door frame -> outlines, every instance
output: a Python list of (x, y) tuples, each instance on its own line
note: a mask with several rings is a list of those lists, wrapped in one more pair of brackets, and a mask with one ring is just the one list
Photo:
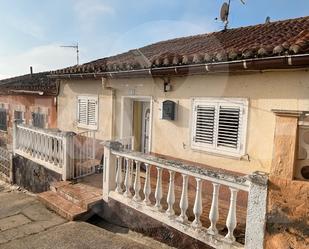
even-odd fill
[[(132, 111), (129, 117), (130, 118), (129, 121), (132, 125), (133, 121), (133, 101), (149, 102), (150, 104), (150, 118), (149, 123), (150, 121), (149, 130), (149, 143), (148, 141), (149, 152), (153, 151), (152, 150), (152, 139), (153, 119), (153, 97), (151, 96), (122, 96), (121, 99), (121, 120), (120, 133), (120, 137), (123, 138), (128, 137), (128, 135), (126, 134), (124, 134), (125, 132), (124, 126), (125, 114), (126, 109), (128, 110), (128, 108)], [(125, 100), (130, 100), (131, 103), (130, 106), (125, 107)], [(130, 134), (129, 136), (131, 136), (134, 134)]]

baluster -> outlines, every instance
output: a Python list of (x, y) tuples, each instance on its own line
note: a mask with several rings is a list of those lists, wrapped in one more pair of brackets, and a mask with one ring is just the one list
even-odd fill
[(117, 160), (118, 164), (116, 175), (116, 192), (120, 193), (121, 194), (123, 193), (122, 182), (123, 182), (122, 169), (122, 160), (123, 158), (119, 156), (117, 156)]
[(213, 184), (213, 194), (211, 207), (209, 215), (209, 219), (211, 223), (211, 224), (207, 231), (208, 231), (209, 234), (213, 235), (217, 235), (218, 233), (218, 231), (216, 227), (217, 222), (219, 218), (218, 200), (220, 184), (214, 183)]
[(226, 225), (228, 229), (228, 233), (225, 237), (225, 239), (229, 242), (233, 243), (235, 241), (234, 232), (235, 229), (237, 224), (236, 211), (236, 205), (238, 189), (230, 188), (231, 194), (230, 200), (230, 204), (228, 216), (226, 221)]
[(147, 164), (145, 164), (146, 170), (146, 177), (144, 185), (144, 193), (145, 197), (144, 202), (146, 205), (150, 205), (151, 203), (149, 197), (151, 193), (151, 184), (150, 173), (151, 165)]
[(38, 137), (38, 145), (39, 157), (42, 161), (43, 157), (43, 153), (42, 152), (44, 148), (42, 143), (42, 139), (43, 135), (39, 134)]
[(22, 143), (23, 147), (23, 151), (29, 153), (30, 149), (31, 137), (28, 131), (24, 130), (21, 130), (21, 131), (23, 135), (22, 134), (22, 139), (27, 139), (27, 141)]
[(195, 218), (192, 224), (192, 226), (196, 228), (200, 228), (202, 225), (200, 218), (202, 214), (203, 207), (202, 206), (202, 180), (198, 178), (196, 178), (196, 196), (194, 205), (193, 212), (195, 216)]
[(140, 192), (141, 187), (140, 178), (140, 164), (142, 164), (138, 161), (136, 161), (136, 172), (134, 184), (134, 188), (135, 194), (133, 198), (136, 201), (141, 201)]
[(53, 153), (53, 164), (56, 165), (56, 156), (57, 142), (55, 138), (54, 137), (52, 138), (53, 144), (53, 151), (52, 149)]
[(131, 167), (131, 162), (128, 158), (124, 159), (126, 160), (126, 169), (125, 180), (124, 185), (125, 183), (126, 190), (124, 194), (125, 197), (130, 198), (132, 197), (132, 195), (130, 191), (132, 181), (131, 183), (131, 171), (130, 173), (131, 168), (130, 165)]
[(34, 137), (33, 144), (33, 151), (32, 152), (34, 157), (37, 157), (37, 149), (38, 141), (37, 143), (38, 137), (36, 133), (36, 132), (31, 133), (33, 134), (33, 139)]
[(188, 218), (186, 214), (186, 212), (188, 208), (188, 175), (186, 175), (182, 174), (183, 180), (183, 184), (181, 198), (179, 206), (181, 210), (181, 213), (178, 219), (179, 221), (183, 223), (187, 223), (188, 222)]
[(174, 188), (175, 172), (170, 170), (169, 173), (170, 174), (169, 181), (169, 187), (168, 191), (167, 200), (168, 208), (166, 212), (169, 217), (170, 217), (174, 216), (175, 212), (173, 206), (175, 202), (175, 192)]
[(155, 193), (155, 197), (156, 201), (155, 206), (158, 210), (161, 210), (162, 208), (161, 204), (161, 200), (163, 196), (162, 191), (162, 173), (163, 169), (159, 167), (157, 167), (157, 180)]

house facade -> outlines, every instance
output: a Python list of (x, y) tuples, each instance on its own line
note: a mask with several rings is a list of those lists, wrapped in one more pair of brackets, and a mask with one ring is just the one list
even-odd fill
[[(57, 112), (56, 123), (57, 131), (25, 125), (14, 124), (14, 152), (18, 158), (19, 172), (31, 172), (42, 171), (47, 180), (39, 197), (45, 204), (72, 220), (95, 210), (92, 205), (100, 205), (97, 213), (107, 220), (149, 234), (157, 234), (165, 242), (177, 247), (181, 244), (183, 248), (202, 248), (206, 244), (214, 248), (243, 248), (247, 249), (276, 248), (277, 244), (298, 248), (305, 248), (307, 227), (308, 159), (309, 72), (309, 17), (298, 18), (160, 42), (129, 52), (52, 72), (47, 78), (51, 81), (59, 82), (57, 98), (53, 98)], [(79, 184), (85, 179), (84, 191), (90, 202), (78, 198), (82, 188)], [(40, 174), (31, 174), (30, 188), (36, 180), (41, 182)], [(103, 172), (97, 169), (102, 154)], [(72, 212), (65, 207), (75, 207), (78, 212)], [(77, 180), (78, 184), (67, 181), (58, 183), (62, 180)], [(48, 179), (57, 182), (50, 185)]]
[[(62, 78), (58, 100), (58, 128), (66, 130), (87, 129), (97, 130), (98, 137), (103, 140), (133, 138), (134, 149), (143, 152), (148, 152), (168, 158), (175, 158), (219, 169), (247, 174), (257, 171), (270, 172), (273, 156), (273, 143), (276, 117), (273, 110), (308, 111), (308, 76), (306, 51), (308, 51), (308, 17), (249, 27), (228, 30), (210, 34), (172, 40), (151, 45), (116, 56), (95, 61), (80, 66), (57, 71), (55, 77)], [(162, 116), (170, 108), (164, 104), (172, 102), (173, 118)], [(89, 103), (97, 103), (89, 107), (82, 107), (82, 101)], [(83, 116), (95, 121), (83, 120)]]
[(47, 78), (48, 73), (38, 73), (34, 74), (30, 74), (7, 79), (1, 80), (0, 83), (0, 113), (1, 117), (0, 122), (0, 142), (2, 146), (11, 149), (12, 147), (13, 125), (15, 121), (36, 127), (47, 129), (50, 128), (56, 128), (57, 113), (57, 98), (58, 88), (56, 80)]

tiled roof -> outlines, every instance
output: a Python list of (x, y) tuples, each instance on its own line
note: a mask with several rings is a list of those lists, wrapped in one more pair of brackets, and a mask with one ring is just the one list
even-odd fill
[(279, 55), (284, 55), (305, 54), (309, 52), (309, 16), (299, 18), (273, 22), (259, 25), (230, 29), (217, 32), (174, 39), (160, 42), (137, 49), (129, 51), (125, 53), (97, 60), (81, 65), (63, 69), (52, 72), (57, 74), (88, 73), (94, 73), (130, 70), (181, 65), (185, 65), (236, 60), (263, 57), (271, 57)]
[(44, 95), (57, 95), (58, 90), (57, 81), (57, 80), (46, 77), (51, 73), (47, 72), (41, 72), (43, 73), (39, 73), (29, 74), (21, 76), (0, 80), (0, 95), (3, 94), (19, 94), (24, 93), (29, 94), (37, 92), (41, 92)]

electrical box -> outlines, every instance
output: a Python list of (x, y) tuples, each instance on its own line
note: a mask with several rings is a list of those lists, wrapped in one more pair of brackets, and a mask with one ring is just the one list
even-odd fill
[(175, 120), (176, 114), (176, 103), (172, 101), (168, 100), (162, 102), (162, 119), (165, 120)]

